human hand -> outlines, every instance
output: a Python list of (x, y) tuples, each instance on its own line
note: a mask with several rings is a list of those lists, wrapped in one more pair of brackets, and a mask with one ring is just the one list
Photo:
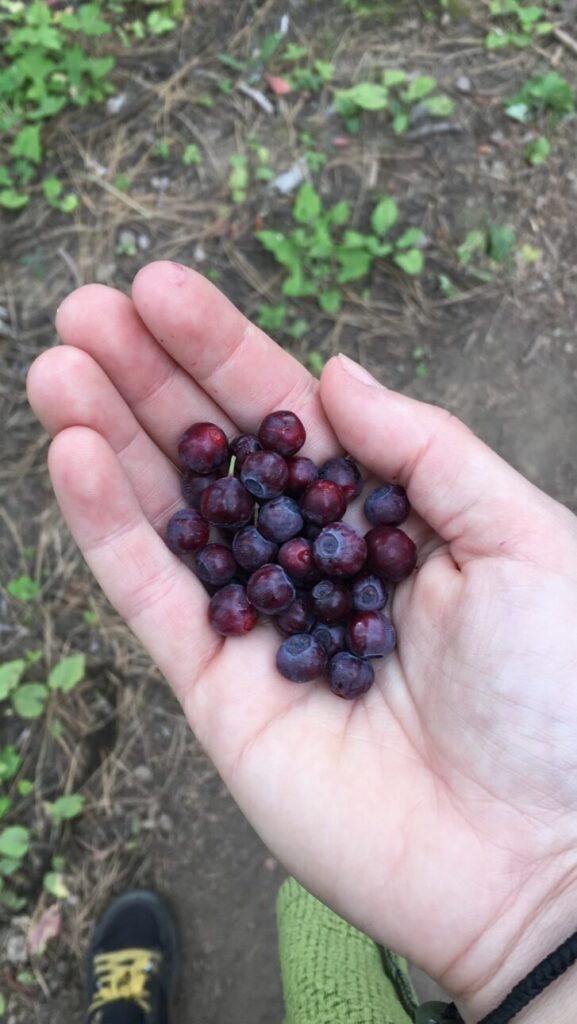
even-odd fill
[[(64, 345), (41, 354), (29, 372), (29, 401), (53, 438), (49, 458), (52, 480), (64, 517), (105, 593), (149, 651), (177, 694), (192, 728), (254, 828), (294, 876), (349, 921), (418, 964), (454, 994), (462, 1013), (475, 1019), (492, 1009), (531, 967), (574, 930), (577, 913), (577, 686), (577, 526), (574, 516), (525, 480), (446, 412), (385, 390), (348, 360), (334, 359), (325, 368), (321, 384), (251, 324), (208, 281), (176, 264), (158, 263), (143, 269), (134, 281), (132, 301), (103, 285), (80, 288), (63, 303), (56, 323)], [(403, 483), (416, 512), (404, 527), (419, 544), (419, 570), (396, 589), (391, 614), (400, 634), (398, 651), (379, 665), (373, 690), (356, 702), (337, 701), (325, 685), (292, 685), (278, 676), (273, 663), (278, 637), (271, 627), (260, 626), (247, 637), (222, 640), (207, 625), (205, 589), (157, 536), (181, 501), (175, 448), (181, 432), (196, 420), (214, 420), (228, 432), (254, 430), (267, 411), (290, 408), (304, 421), (308, 436), (305, 452), (319, 462), (344, 448), (381, 479)]]

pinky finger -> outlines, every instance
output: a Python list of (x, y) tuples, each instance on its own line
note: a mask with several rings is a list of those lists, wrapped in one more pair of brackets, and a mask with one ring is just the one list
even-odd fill
[(145, 517), (128, 478), (112, 448), (102, 436), (89, 428), (75, 426), (61, 431), (51, 444), (49, 455), (50, 475), (60, 507), (74, 538), (107, 597), (148, 651), (173, 688), (179, 700), (183, 701), (206, 664), (221, 646), (221, 642), (209, 629), (206, 614), (207, 597), (201, 585), (188, 568), (173, 555)]

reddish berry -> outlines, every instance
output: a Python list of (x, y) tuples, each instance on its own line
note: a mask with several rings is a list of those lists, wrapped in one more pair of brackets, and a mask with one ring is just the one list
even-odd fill
[(174, 514), (169, 521), (166, 528), (166, 543), (172, 552), (182, 557), (197, 551), (205, 546), (209, 538), (209, 526), (200, 514), (192, 509), (181, 509)]
[(338, 485), (344, 493), (347, 504), (359, 496), (363, 487), (363, 480), (359, 469), (355, 461), (348, 455), (331, 459), (324, 463), (319, 472), (319, 478), (330, 480)]
[(329, 662), (329, 680), (331, 692), (344, 699), (352, 699), (367, 692), (373, 684), (374, 678), (374, 671), (369, 662), (362, 660), (347, 652), (342, 652), (335, 655)]
[(231, 582), (237, 570), (236, 562), (230, 548), (217, 543), (211, 543), (197, 554), (195, 562), (196, 571), (199, 578), (208, 585), (221, 587)]
[(223, 636), (243, 635), (253, 629), (258, 619), (258, 613), (248, 600), (244, 586), (237, 584), (230, 584), (217, 592), (211, 599), (209, 606), (209, 621), (213, 628)]
[(346, 510), (346, 500), (341, 488), (330, 480), (318, 480), (308, 486), (300, 502), (301, 511), (307, 520), (319, 526), (325, 526), (342, 518)]
[(191, 470), (187, 469), (181, 479), (181, 490), (183, 497), (189, 506), (197, 510), (200, 508), (200, 500), (202, 495), (207, 488), (219, 478), (218, 473), (200, 475)]
[(247, 455), (240, 471), (240, 478), (246, 489), (260, 501), (269, 500), (279, 496), (283, 493), (288, 477), (288, 470), (285, 460), (278, 453), (270, 451), (262, 451)]
[(307, 597), (297, 596), (288, 609), (281, 613), (276, 617), (275, 622), (281, 633), (287, 636), (296, 634), (309, 632), (315, 624), (315, 618), (310, 606), (310, 602)]
[(305, 428), (299, 418), (293, 413), (289, 411), (277, 411), (266, 416), (262, 422), (258, 434), (258, 438), (263, 448), (277, 452), (286, 458), (293, 455), (304, 445), (306, 438)]
[(381, 525), (375, 527), (365, 535), (368, 552), (368, 565), (379, 576), (392, 582), (398, 582), (406, 578), (415, 568), (417, 557), (415, 544), (403, 531), (395, 527)]
[(295, 537), (282, 545), (278, 553), (278, 561), (289, 574), (298, 584), (302, 585), (319, 579), (320, 575), (313, 559), (313, 551), (311, 542), (302, 537)]
[(228, 476), (215, 481), (202, 495), (200, 501), (200, 511), (204, 518), (213, 525), (233, 529), (237, 529), (247, 524), (252, 517), (254, 506), (254, 501), (252, 497), (235, 476)]
[(288, 479), (285, 488), (286, 493), (290, 496), (296, 498), (300, 497), (304, 492), (308, 485), (318, 479), (319, 473), (317, 468), (312, 460), (308, 458), (299, 456), (295, 456), (287, 460), (288, 474)]
[(221, 467), (228, 459), (229, 455), (227, 438), (223, 431), (216, 425), (204, 422), (193, 424), (182, 436), (178, 445), (178, 451), (181, 459), (185, 466), (195, 472), (203, 475), (213, 472)]
[(396, 646), (396, 636), (395, 629), (391, 621), (377, 611), (368, 611), (359, 613), (353, 616), (348, 627), (346, 639), (346, 645), (351, 652), (359, 657), (368, 658), (384, 657), (391, 653)]
[(268, 615), (275, 615), (288, 609), (295, 599), (296, 593), (294, 586), (281, 566), (274, 564), (266, 564), (255, 571), (248, 581), (247, 588), (247, 595), (252, 604), (261, 612)]
[(352, 597), (345, 585), (337, 581), (329, 580), (324, 580), (314, 586), (311, 592), (311, 601), (314, 614), (320, 621), (332, 623), (347, 617), (352, 609)]
[(229, 444), (230, 451), (236, 458), (236, 462), (235, 471), (240, 470), (247, 456), (254, 453), (262, 450), (257, 437), (252, 434), (239, 434), (232, 439)]

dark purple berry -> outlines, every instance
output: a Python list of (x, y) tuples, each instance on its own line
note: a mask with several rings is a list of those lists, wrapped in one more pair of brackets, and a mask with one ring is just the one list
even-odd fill
[(202, 422), (192, 425), (182, 436), (178, 445), (179, 456), (186, 467), (200, 474), (206, 474), (214, 472), (227, 462), (229, 455), (227, 438), (222, 429), (211, 423)]
[(217, 543), (211, 543), (197, 554), (195, 562), (196, 573), (202, 581), (212, 586), (222, 587), (231, 582), (237, 570), (236, 562), (230, 548)]
[(311, 542), (302, 537), (295, 537), (282, 545), (278, 553), (278, 561), (292, 578), (300, 585), (320, 580), (320, 574), (313, 559), (313, 550)]
[(254, 572), (247, 583), (247, 595), (252, 604), (261, 612), (268, 615), (276, 615), (288, 609), (295, 599), (296, 593), (294, 586), (281, 566), (274, 564), (266, 564)]
[(308, 485), (318, 479), (319, 473), (317, 467), (311, 459), (304, 457), (296, 456), (287, 460), (288, 474), (288, 479), (285, 489), (286, 493), (290, 496), (296, 498), (300, 497), (304, 492)]
[(335, 482), (344, 493), (347, 503), (351, 502), (361, 493), (363, 486), (363, 480), (356, 462), (349, 456), (341, 456), (329, 460), (319, 469), (319, 478)]
[(381, 580), (376, 575), (368, 574), (363, 574), (353, 581), (351, 588), (354, 609), (358, 612), (369, 611), (377, 611), (385, 607), (388, 596)]
[(313, 553), (316, 564), (326, 575), (340, 577), (348, 577), (356, 575), (365, 565), (367, 554), (367, 547), (364, 538), (350, 526), (341, 522), (335, 522), (325, 527), (314, 542)]
[(293, 455), (304, 445), (306, 438), (305, 428), (299, 418), (293, 413), (289, 411), (276, 411), (266, 416), (259, 427), (258, 438), (263, 448), (277, 452), (286, 458)]
[(248, 455), (262, 450), (257, 437), (252, 434), (238, 434), (229, 443), (230, 453), (236, 457), (236, 463), (235, 470), (240, 471), (244, 462)]
[(331, 623), (336, 622), (348, 616), (352, 609), (352, 598), (350, 592), (345, 585), (337, 581), (329, 580), (324, 580), (315, 585), (311, 592), (311, 601), (314, 614), (320, 621)]
[(312, 634), (324, 647), (327, 653), (327, 657), (330, 659), (337, 653), (345, 649), (346, 626), (342, 623), (318, 623), (313, 629)]
[(237, 584), (231, 584), (218, 591), (211, 599), (209, 606), (209, 620), (213, 628), (223, 636), (243, 635), (253, 629), (258, 619), (257, 610), (249, 603), (244, 586)]
[(300, 506), (302, 512), (306, 519), (320, 526), (325, 526), (342, 518), (346, 510), (346, 500), (341, 488), (330, 480), (317, 480), (309, 485), (301, 499)]
[(233, 529), (237, 529), (247, 524), (252, 517), (254, 506), (254, 501), (252, 497), (237, 478), (233, 476), (227, 476), (216, 481), (202, 494), (200, 502), (200, 511), (204, 518), (213, 525)]
[(258, 516), (258, 527), (265, 537), (277, 543), (281, 544), (300, 534), (303, 527), (303, 520), (296, 502), (292, 499), (284, 495), (264, 503), (260, 508)]
[(202, 495), (207, 488), (219, 478), (217, 473), (201, 475), (187, 469), (181, 479), (181, 490), (183, 497), (189, 506), (197, 510), (200, 508), (200, 500)]
[(310, 606), (310, 602), (307, 597), (301, 596), (297, 596), (288, 609), (281, 613), (276, 617), (275, 622), (281, 633), (287, 636), (299, 633), (305, 633), (310, 631), (315, 623), (315, 618)]
[(367, 692), (373, 684), (374, 678), (374, 671), (370, 663), (362, 660), (347, 652), (342, 652), (337, 654), (330, 660), (328, 669), (330, 689), (338, 696), (344, 699), (352, 699)]
[(242, 466), (240, 473), (241, 480), (246, 489), (260, 501), (268, 500), (279, 496), (283, 493), (288, 477), (288, 469), (285, 461), (278, 453), (270, 451), (260, 451), (247, 456)]
[(288, 680), (299, 683), (311, 681), (324, 673), (327, 663), (327, 657), (326, 652), (322, 644), (308, 633), (292, 635), (284, 640), (277, 653), (276, 664), (279, 672)]
[(209, 537), (209, 526), (202, 516), (194, 509), (181, 509), (174, 514), (169, 521), (166, 528), (166, 543), (172, 552), (182, 557), (200, 550), (207, 544)]
[(265, 564), (273, 562), (276, 558), (278, 550), (278, 546), (267, 539), (252, 525), (248, 525), (234, 534), (232, 544), (233, 553), (237, 563), (243, 569), (251, 573)]
[(415, 544), (403, 531), (397, 528), (381, 525), (373, 528), (365, 536), (368, 552), (368, 566), (374, 572), (381, 577), (392, 582), (398, 582), (406, 578), (415, 568), (417, 557)]
[(374, 525), (399, 526), (408, 516), (411, 508), (404, 488), (398, 485), (390, 484), (384, 484), (372, 492), (367, 498), (364, 504), (364, 509), (367, 519)]
[(392, 622), (378, 611), (368, 611), (359, 613), (353, 616), (347, 629), (346, 644), (349, 650), (358, 657), (367, 658), (385, 657), (393, 651), (396, 646), (396, 633)]

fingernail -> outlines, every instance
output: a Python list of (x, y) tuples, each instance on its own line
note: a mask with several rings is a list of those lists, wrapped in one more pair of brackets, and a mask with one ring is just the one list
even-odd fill
[(343, 370), (367, 386), (382, 387), (383, 385), (363, 367), (340, 352), (338, 357), (341, 363)]

